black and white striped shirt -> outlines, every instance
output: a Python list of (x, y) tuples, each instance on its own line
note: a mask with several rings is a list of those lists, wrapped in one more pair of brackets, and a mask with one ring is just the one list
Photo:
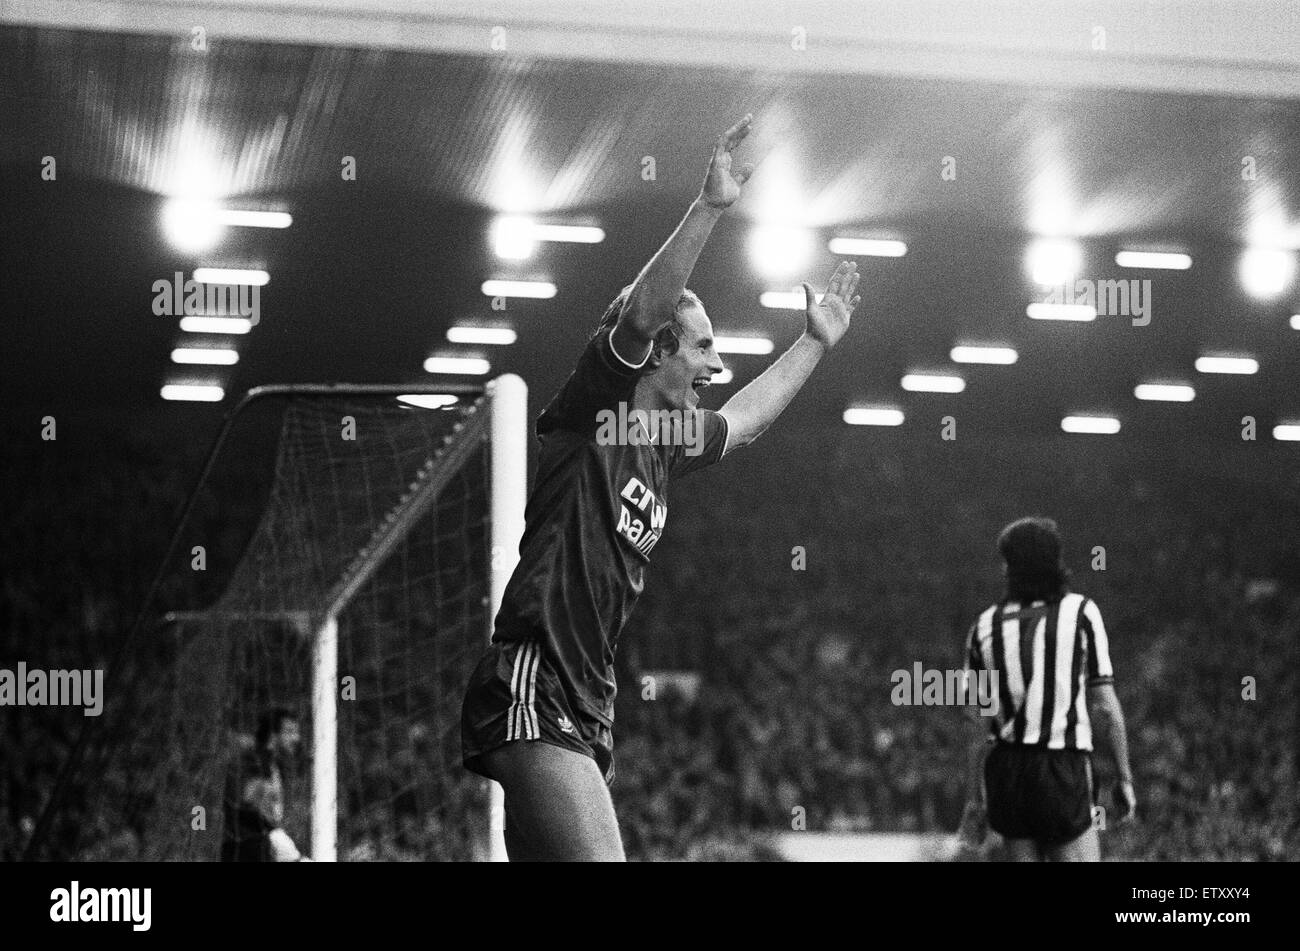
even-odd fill
[(966, 669), (998, 671), (999, 709), (990, 726), (996, 737), (1004, 742), (1058, 749), (1092, 750), (1092, 736), (1084, 688), (1114, 681), (1105, 628), (1097, 605), (1081, 594), (1071, 593), (1056, 601), (1000, 602), (983, 611), (968, 635)]

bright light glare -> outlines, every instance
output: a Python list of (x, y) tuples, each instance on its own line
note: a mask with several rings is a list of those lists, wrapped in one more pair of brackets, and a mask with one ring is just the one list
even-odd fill
[(238, 353), (234, 350), (222, 348), (177, 348), (172, 351), (171, 356), (172, 361), (179, 364), (222, 365), (234, 365), (238, 360)]
[(1116, 256), (1116, 264), (1121, 267), (1155, 269), (1185, 270), (1191, 268), (1192, 260), (1189, 255), (1181, 253), (1127, 251), (1119, 251)]
[(533, 281), (487, 280), (481, 286), (482, 293), (489, 297), (505, 297), (547, 299), (553, 298), (556, 294), (556, 286), (549, 282)]
[(409, 394), (396, 397), (398, 401), (413, 406), (422, 408), (435, 409), (453, 405), (459, 400), (456, 396), (441, 394)]
[(491, 371), (489, 361), (479, 358), (457, 357), (429, 357), (424, 363), (425, 372), (436, 374), (485, 375)]
[(773, 342), (767, 338), (752, 336), (717, 336), (714, 341), (715, 347), (718, 353), (761, 355), (771, 354), (773, 348)]
[(492, 237), (495, 254), (504, 259), (523, 260), (532, 256), (539, 242), (584, 243), (601, 243), (605, 237), (605, 232), (600, 227), (577, 225), (550, 225), (538, 224), (528, 217), (507, 215), (496, 218), (492, 230)]
[(269, 282), (269, 273), (263, 270), (253, 269), (235, 269), (202, 267), (194, 269), (194, 281), (205, 284), (230, 285), (263, 286)]
[(1064, 432), (1075, 433), (1102, 434), (1116, 434), (1120, 429), (1120, 423), (1118, 419), (1112, 417), (1090, 416), (1069, 416), (1062, 419), (1061, 426)]
[(277, 229), (284, 229), (290, 227), (293, 219), (290, 214), (283, 212), (274, 212), (228, 209), (216, 209), (215, 218), (218, 224), (240, 227), (255, 227)]
[(281, 229), (290, 227), (293, 218), (287, 213), (244, 210), (221, 208), (213, 201), (200, 198), (174, 198), (167, 202), (163, 211), (163, 227), (166, 237), (179, 251), (197, 253), (212, 249), (224, 235), (227, 227), (255, 227)]
[(813, 233), (807, 229), (781, 226), (759, 226), (750, 231), (749, 248), (752, 265), (761, 276), (771, 279), (802, 273), (811, 261), (815, 245)]
[(733, 381), (733, 371), (729, 368), (724, 368), (722, 371), (714, 375), (711, 379), (711, 384), (716, 385), (724, 385)]
[(1147, 383), (1138, 385), (1135, 389), (1134, 394), (1137, 399), (1152, 401), (1189, 402), (1193, 400), (1195, 396), (1194, 388), (1188, 385)]
[(1292, 329), (1300, 331), (1300, 314), (1295, 314), (1290, 317), (1290, 325)]
[(897, 426), (902, 424), (904, 420), (904, 415), (901, 411), (894, 409), (862, 407), (850, 407), (844, 411), (843, 418), (844, 422), (851, 425)]
[(217, 209), (214, 203), (198, 199), (171, 199), (164, 207), (162, 217), (163, 230), (168, 240), (181, 252), (198, 253), (212, 249), (221, 239), (225, 230), (216, 215)]
[(1059, 285), (1071, 281), (1081, 268), (1082, 256), (1078, 243), (1072, 241), (1056, 239), (1040, 239), (1032, 244), (1027, 253), (1027, 264), (1034, 282), (1043, 285)]
[(1082, 322), (1091, 321), (1096, 318), (1096, 308), (1090, 305), (1076, 304), (1058, 304), (1043, 302), (1034, 302), (1027, 306), (1026, 313), (1031, 319), (1044, 320), (1078, 321)]
[(961, 393), (965, 387), (965, 381), (961, 377), (946, 375), (918, 374), (907, 374), (902, 377), (901, 384), (903, 389), (915, 392)]
[(1289, 251), (1255, 248), (1243, 252), (1239, 267), (1239, 276), (1246, 292), (1257, 299), (1266, 300), (1276, 298), (1288, 289), (1294, 277), (1296, 264), (1294, 254)]
[(222, 387), (214, 385), (202, 385), (170, 384), (162, 387), (160, 394), (163, 399), (177, 401), (218, 402), (224, 398), (224, 391)]
[(601, 243), (605, 237), (605, 232), (601, 228), (593, 226), (567, 225), (536, 225), (533, 229), (533, 235), (536, 240), (541, 241), (567, 243)]
[(1206, 373), (1235, 374), (1249, 375), (1258, 372), (1258, 363), (1254, 358), (1240, 357), (1206, 356), (1198, 358), (1195, 362), (1195, 367), (1198, 372)]
[(907, 247), (904, 242), (895, 240), (846, 238), (838, 237), (830, 240), (828, 247), (832, 254), (854, 256), (899, 257), (906, 255)]
[(233, 317), (184, 316), (180, 322), (180, 329), (185, 332), (198, 333), (229, 334), (246, 334), (250, 332), (253, 323), (247, 318)]
[(1283, 441), (1300, 441), (1300, 424), (1281, 424), (1274, 427), (1273, 431), (1273, 435), (1276, 440)]
[[(806, 295), (801, 288), (793, 291), (767, 291), (760, 294), (760, 306), (771, 309), (805, 310), (806, 306)], [(815, 298), (819, 303), (825, 294), (815, 292)]]
[(494, 250), (498, 257), (510, 260), (523, 260), (529, 258), (535, 251), (537, 240), (534, 233), (534, 226), (531, 220), (517, 216), (502, 216), (495, 220), (492, 231), (492, 237)]
[(450, 342), (460, 344), (485, 345), (510, 345), (516, 342), (517, 334), (513, 329), (505, 328), (463, 326), (449, 328), (446, 335)]
[(967, 345), (953, 347), (950, 353), (950, 357), (954, 362), (963, 363), (1001, 365), (1007, 365), (1014, 364), (1018, 358), (1018, 352), (1011, 348), (1004, 347)]

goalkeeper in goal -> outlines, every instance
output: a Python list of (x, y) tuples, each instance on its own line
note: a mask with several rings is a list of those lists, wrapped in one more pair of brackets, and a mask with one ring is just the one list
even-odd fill
[(284, 828), (286, 791), (284, 777), (290, 761), (299, 754), (301, 746), (301, 731), (298, 717), (290, 710), (278, 707), (269, 710), (259, 719), (254, 748), (238, 754), (227, 777), (224, 801), (223, 862), (288, 862), (311, 861), (301, 854)]
[(467, 769), (500, 782), (504, 791), (506, 848), (511, 860), (623, 860), (624, 853), (608, 784), (613, 779), (614, 649), (642, 587), (645, 568), (667, 521), (669, 481), (712, 464), (754, 440), (777, 418), (849, 326), (859, 276), (853, 262), (838, 265), (820, 302), (805, 282), (806, 330), (788, 351), (716, 412), (698, 409), (700, 393), (723, 368), (705, 307), (685, 285), (716, 222), (738, 198), (754, 167), (747, 163), (733, 168), (733, 152), (750, 131), (752, 118), (748, 115), (716, 140), (701, 192), (665, 244), (608, 308), (571, 375), (537, 420), (540, 453), (536, 479), (528, 501), (519, 559), (496, 618), (492, 643), (472, 674), (462, 710), (462, 758)]

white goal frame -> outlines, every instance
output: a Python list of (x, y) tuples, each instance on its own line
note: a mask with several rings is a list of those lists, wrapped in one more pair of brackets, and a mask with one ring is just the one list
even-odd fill
[[(210, 610), (165, 612), (165, 624), (234, 616), (288, 621), (302, 637), (311, 639), (313, 748), (310, 813), (310, 855), (317, 861), (337, 861), (338, 783), (338, 615), (433, 502), (444, 485), (485, 438), (489, 440), (489, 483), (488, 612), (482, 641), (487, 647), (509, 578), (517, 564), (527, 498), (528, 423), (527, 386), (520, 376), (505, 373), (482, 388), (461, 383), (353, 384), (271, 384), (252, 388), (228, 411), (183, 508), (136, 617), (108, 665), (106, 680), (111, 697), (124, 668), (123, 660), (142, 635), (201, 492), (242, 412), (256, 401), (299, 396), (376, 397), (409, 394), (456, 394), (477, 400), (418, 473), (405, 496), (389, 512), (328, 594), (322, 612), (298, 610), (231, 615)], [(22, 856), (26, 861), (36, 858), (45, 844), (73, 776), (80, 769), (96, 728), (104, 729), (99, 717), (85, 720), (61, 769)], [(484, 852), (491, 861), (504, 861), (504, 798), (499, 784), (489, 781), (489, 818)]]
[[(492, 626), (516, 563), (523, 530), (527, 487), (527, 386), (518, 375), (506, 374), (489, 382), (485, 394), (486, 420), (471, 417), (460, 423), (440, 452), (424, 466), (409, 491), (382, 522), (345, 571), (328, 598), (324, 616), (314, 632), (312, 650), (311, 720), (313, 730), (310, 825), (310, 855), (317, 862), (337, 862), (338, 794), (338, 616), (416, 520), (427, 511), (460, 459), (469, 455), (484, 435), (489, 441), (489, 609), (485, 643), (491, 640)], [(489, 780), (489, 838), (486, 851), (490, 861), (504, 861), (504, 800), (500, 785)]]

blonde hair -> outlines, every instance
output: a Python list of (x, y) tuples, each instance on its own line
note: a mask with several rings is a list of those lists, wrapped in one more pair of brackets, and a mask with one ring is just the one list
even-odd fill
[[(684, 288), (677, 301), (673, 317), (655, 336), (651, 356), (660, 357), (676, 353), (685, 330), (679, 316), (681, 309), (686, 306), (697, 306), (703, 309), (703, 304), (699, 297), (690, 289)], [(634, 285), (630, 285), (624, 287), (608, 307), (596, 330), (596, 334), (616, 324), (620, 316)]]

